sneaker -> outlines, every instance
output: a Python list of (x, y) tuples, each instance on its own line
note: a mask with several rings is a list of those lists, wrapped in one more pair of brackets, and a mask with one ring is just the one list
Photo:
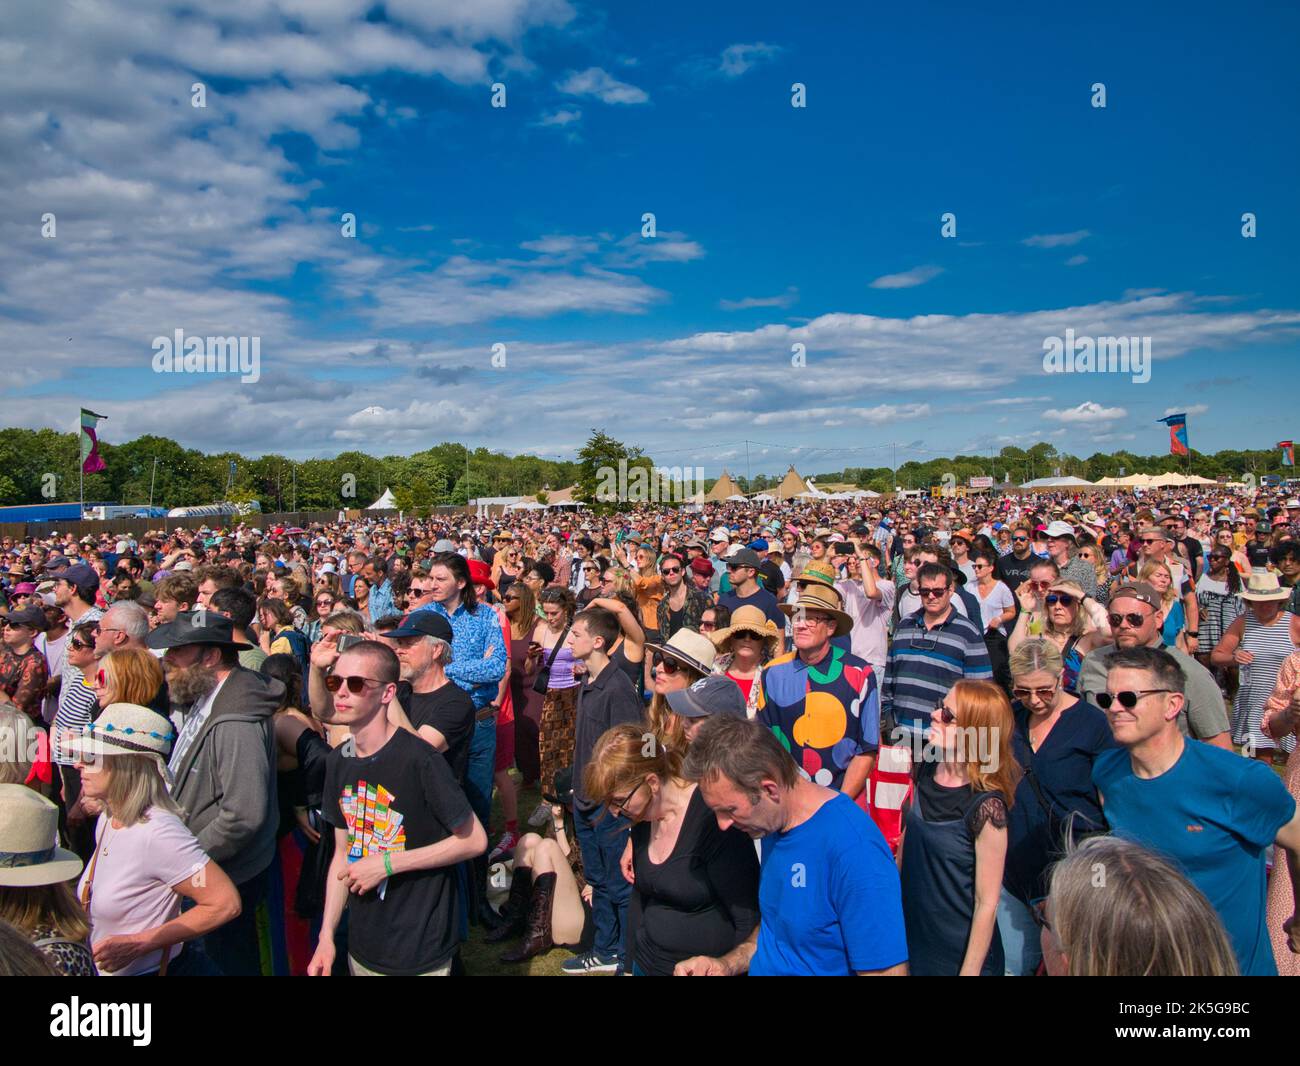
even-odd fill
[(527, 820), (529, 826), (535, 828), (540, 828), (546, 825), (551, 817), (551, 805), (543, 800), (537, 807)]
[(494, 863), (508, 857), (518, 845), (520, 836), (516, 833), (507, 830), (501, 836), (489, 856), (489, 863)]
[(593, 952), (583, 955), (575, 956), (561, 964), (561, 973), (568, 975), (580, 975), (596, 973), (615, 973), (620, 965), (619, 959), (615, 956), (603, 956)]

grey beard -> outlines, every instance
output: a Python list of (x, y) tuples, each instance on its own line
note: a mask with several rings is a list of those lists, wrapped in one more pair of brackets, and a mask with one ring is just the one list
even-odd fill
[(202, 700), (214, 690), (218, 682), (215, 672), (200, 666), (194, 666), (175, 672), (168, 680), (169, 700), (179, 706), (192, 706)]

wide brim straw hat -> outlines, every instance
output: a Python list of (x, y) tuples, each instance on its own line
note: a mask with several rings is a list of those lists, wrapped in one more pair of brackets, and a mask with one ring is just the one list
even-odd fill
[(86, 727), (80, 735), (69, 740), (66, 746), (70, 752), (95, 758), (101, 755), (136, 754), (154, 755), (165, 761), (171, 752), (177, 734), (169, 720), (146, 707), (125, 703), (114, 703), (106, 707), (96, 720)]
[(774, 646), (780, 641), (780, 631), (774, 622), (765, 615), (761, 609), (753, 606), (745, 605), (736, 609), (732, 615), (730, 625), (711, 634), (710, 638), (718, 649), (724, 648), (732, 636), (737, 633), (753, 633)]
[(814, 610), (832, 614), (836, 619), (835, 636), (843, 636), (850, 632), (854, 621), (842, 608), (842, 603), (839, 593), (835, 588), (818, 583), (800, 584), (797, 602), (793, 604), (780, 604), (778, 609), (792, 618), (802, 610)]
[(672, 635), (666, 643), (646, 643), (645, 648), (671, 658), (702, 674), (711, 673), (717, 649), (713, 641), (692, 629), (682, 628)]
[(0, 886), (19, 887), (35, 887), (66, 882), (76, 878), (83, 870), (83, 862), (76, 854), (57, 845), (59, 811), (56, 805), (30, 788), (17, 784), (0, 785)]
[(1245, 586), (1239, 594), (1243, 600), (1258, 602), (1281, 601), (1289, 599), (1293, 590), (1281, 586), (1277, 574), (1266, 570), (1253, 570), (1249, 575)]

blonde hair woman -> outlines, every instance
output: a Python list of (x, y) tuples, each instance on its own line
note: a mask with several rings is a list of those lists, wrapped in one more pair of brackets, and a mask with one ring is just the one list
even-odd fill
[(1060, 653), (1063, 664), (1063, 690), (1072, 694), (1076, 693), (1078, 675), (1084, 656), (1109, 641), (1109, 632), (1094, 627), (1091, 622), (1083, 589), (1075, 582), (1059, 578), (1053, 581), (1039, 603), (1025, 582), (1017, 591), (1022, 609), (1008, 641), (1008, 651), (1012, 656), (1025, 641), (1037, 638), (1045, 639), (1052, 643)]
[[(1217, 913), (1202, 893), (1162, 856), (1122, 837), (1098, 836), (1086, 840), (1052, 870), (1050, 898), (1038, 912), (1042, 926), (1042, 947), (1048, 973), (1053, 976), (1237, 976), (1237, 960)], [(1105, 882), (1099, 887), (1096, 870), (1105, 869)]]
[(1008, 815), (1022, 773), (1012, 754), (1014, 720), (1007, 696), (996, 684), (986, 681), (958, 681), (932, 713), (930, 742), (934, 757), (919, 761), (914, 772), (915, 792), (905, 812), (899, 863), (910, 972), (914, 975), (1001, 975), (1004, 971), (1004, 953), (996, 922), (1008, 845)]
[[(102, 806), (96, 831), (95, 849), (78, 886), (78, 896), (90, 918), (93, 955), (100, 972), (123, 976), (154, 974), (195, 974), (212, 967), (201, 954), (182, 950), (185, 943), (215, 930), (241, 913), (239, 894), (223, 870), (206, 855), (181, 818), (181, 811), (169, 795), (163, 773), (176, 734), (170, 722), (142, 705), (110, 704), (71, 746), (79, 759), (84, 798)], [(193, 908), (181, 913), (181, 898), (193, 900)]]
[(1185, 613), (1180, 595), (1174, 585), (1173, 571), (1165, 561), (1150, 560), (1139, 568), (1138, 580), (1147, 582), (1161, 597), (1161, 610), (1164, 616), (1161, 633), (1164, 646), (1177, 646), (1181, 651), (1187, 652), (1184, 634), (1185, 626)]

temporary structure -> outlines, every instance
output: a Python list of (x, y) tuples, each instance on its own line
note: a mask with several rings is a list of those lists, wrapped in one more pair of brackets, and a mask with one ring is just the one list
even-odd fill
[(398, 510), (398, 505), (389, 488), (385, 488), (383, 494), (374, 502), (367, 507), (366, 510)]
[(724, 468), (721, 476), (704, 497), (704, 502), (720, 502), (729, 500), (741, 493), (739, 487)]
[(1035, 479), (1021, 485), (1021, 489), (1040, 489), (1086, 487), (1094, 487), (1093, 483), (1083, 479), (1071, 476), (1064, 477), (1048, 477)]
[(776, 499), (784, 501), (809, 493), (809, 487), (791, 464), (779, 487), (771, 490)]

